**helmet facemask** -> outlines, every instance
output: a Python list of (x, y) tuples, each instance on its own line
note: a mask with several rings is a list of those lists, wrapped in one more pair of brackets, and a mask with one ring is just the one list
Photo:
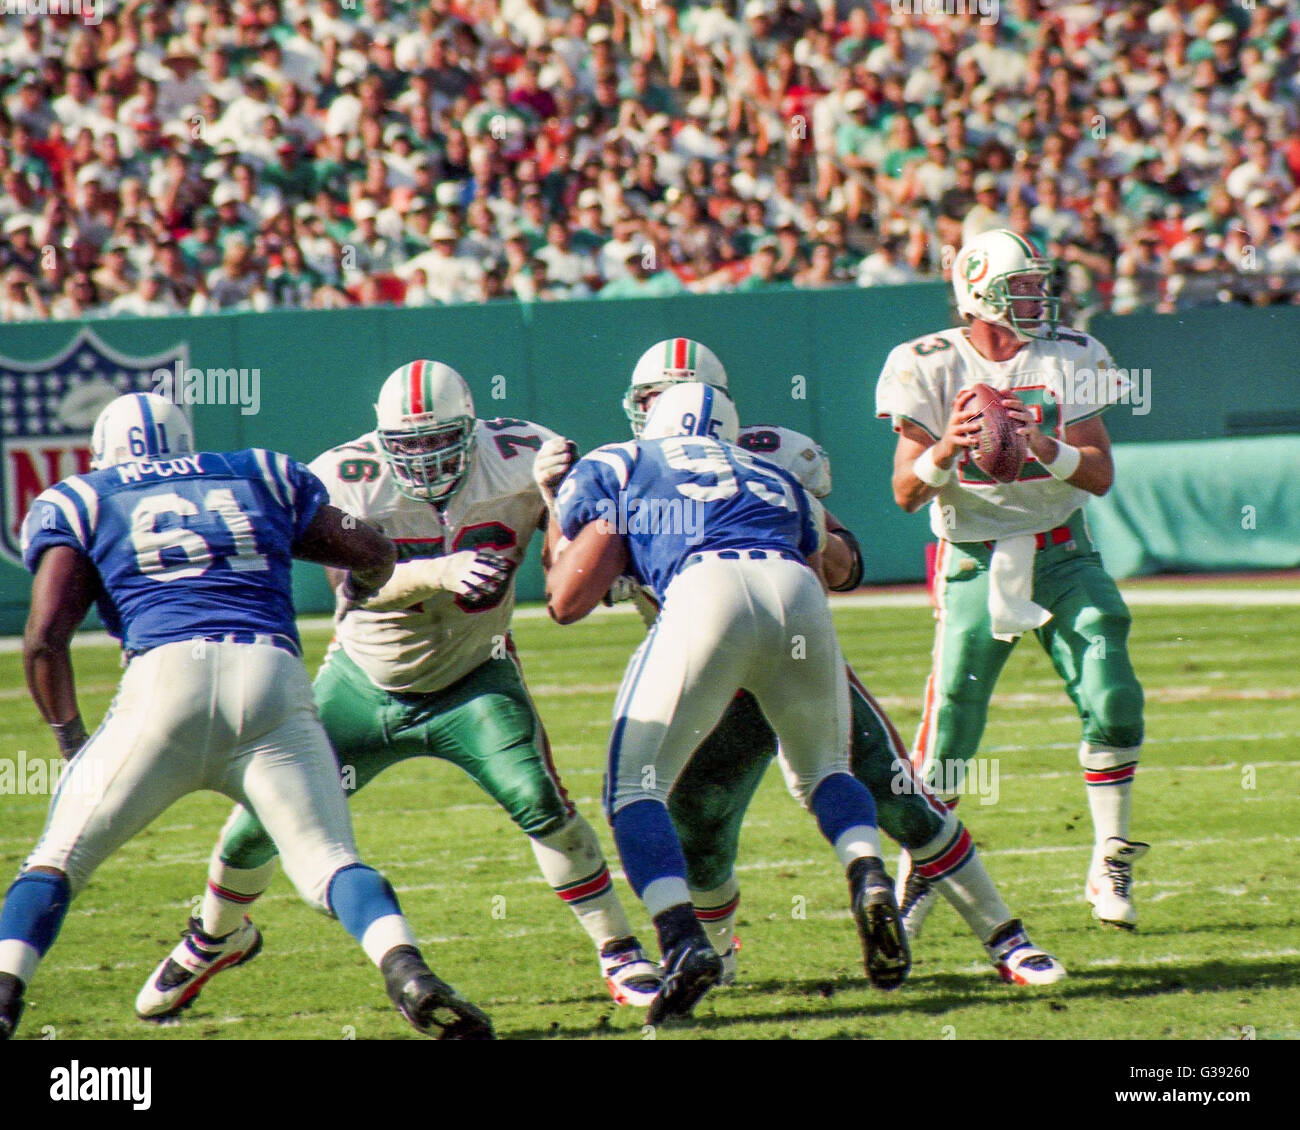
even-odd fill
[(625, 395), (623, 402), (623, 407), (630, 424), (634, 438), (640, 438), (654, 399), (673, 385), (692, 378), (684, 376), (678, 380), (668, 379), (655, 382), (630, 386)]
[(379, 429), (378, 434), (381, 448), (392, 471), (399, 491), (407, 497), (417, 501), (445, 504), (456, 494), (466, 479), (474, 443), (475, 419), (464, 416), (449, 420), (414, 423), (399, 429)]
[(1051, 259), (1031, 259), (1025, 267), (999, 275), (990, 281), (980, 298), (986, 305), (995, 310), (1020, 340), (1055, 340), (1059, 326), (1061, 297), (1051, 291), (1056, 265)]

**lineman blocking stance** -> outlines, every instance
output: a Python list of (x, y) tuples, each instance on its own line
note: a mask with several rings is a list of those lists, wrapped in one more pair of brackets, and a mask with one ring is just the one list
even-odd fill
[[(924, 709), (912, 759), (945, 799), (956, 803), (968, 761), (978, 749), (996, 680), (1019, 635), (1034, 631), (1083, 721), (1079, 752), (1096, 839), (1084, 891), (1099, 921), (1132, 930), (1138, 918), (1130, 892), (1133, 864), (1150, 846), (1129, 839), (1131, 789), (1143, 735), (1143, 695), (1126, 650), (1131, 615), (1094, 547), (1081, 507), (1091, 494), (1104, 495), (1114, 478), (1109, 439), (1100, 414), (1124, 393), (1113, 381), (1114, 367), (1104, 346), (1086, 333), (1057, 328), (1058, 299), (1047, 294), (1052, 263), (1009, 229), (979, 234), (960, 250), (952, 278), (959, 310), (972, 324), (903, 343), (890, 352), (877, 385), (877, 414), (891, 417), (898, 435), (892, 484), (898, 505), (911, 513), (930, 500), (931, 527), (939, 542), (935, 579), (937, 629)], [(980, 381), (1002, 391), (1005, 405), (1021, 424), (1031, 452), (1016, 482), (1001, 484), (983, 473), (969, 456), (980, 426), (966, 417), (966, 390)], [(900, 904), (913, 937), (933, 903), (932, 886), (907, 852), (900, 862)]]
[[(660, 986), (657, 968), (643, 954), (614, 890), (598, 840), (563, 789), (509, 637), (514, 573), (547, 510), (533, 476), (535, 455), (546, 440), (560, 440), (549, 472), (559, 480), (577, 453), (549, 430), (521, 420), (476, 420), (470, 392), (459, 374), (442, 363), (421, 360), (404, 365), (385, 380), (377, 403), (378, 429), (320, 455), (312, 464), (336, 505), (391, 536), (400, 558), (390, 582), (360, 605), (346, 599), (339, 574), (329, 576), (338, 593), (335, 635), (314, 684), (317, 709), (342, 766), (352, 769), (357, 790), (391, 765), (415, 756), (441, 757), (466, 770), (528, 836), (544, 876), (592, 939), (609, 992), (619, 1004), (649, 1004)], [(244, 911), (268, 887), (274, 872), (275, 845), (252, 813), (241, 807), (232, 812), (212, 857), (200, 914), (138, 995), (137, 1010), (144, 1018), (171, 1016), (189, 1003), (208, 976), (260, 946), (260, 936)]]
[[(850, 759), (852, 773), (871, 791), (880, 827), (908, 850), (917, 870), (955, 907), (981, 943), (1002, 980), (1017, 985), (1050, 985), (1066, 975), (1061, 963), (1031, 942), (1020, 919), (1011, 916), (965, 828), (952, 810), (937, 801), (913, 773), (904, 743), (885, 712), (846, 663), (852, 717)], [(691, 896), (697, 914), (724, 962), (723, 985), (733, 982), (737, 970), (733, 931), (741, 894), (735, 871), (743, 817), (777, 750), (777, 736), (748, 691), (737, 694), (719, 723), (694, 754), (669, 798), (669, 810), (685, 854)], [(726, 393), (728, 376), (715, 354), (701, 343), (679, 337), (654, 344), (637, 362), (623, 404), (635, 437), (640, 437), (648, 411), (663, 391), (685, 381), (700, 380)], [(809, 437), (779, 426), (740, 427), (737, 444), (786, 470), (817, 499), (824, 499), (831, 491), (831, 468), (825, 452)], [(829, 587), (842, 592), (857, 588), (863, 569), (861, 552), (854, 536), (827, 512), (828, 539), (822, 562)], [(658, 614), (658, 605), (637, 585), (619, 584), (620, 593), (629, 591), (649, 628)]]
[[(722, 962), (695, 916), (682, 852), (666, 803), (700, 738), (715, 726), (741, 686), (748, 688), (779, 733), (793, 793), (813, 815), (847, 871), (853, 915), (863, 944), (865, 970), (876, 988), (897, 988), (911, 964), (889, 878), (881, 862), (873, 802), (848, 769), (849, 703), (842, 658), (817, 570), (824, 531), (820, 506), (788, 474), (735, 446), (738, 418), (727, 395), (703, 383), (686, 383), (664, 392), (650, 414), (641, 440), (599, 448), (578, 463), (557, 494), (557, 525), (570, 543), (558, 555), (547, 579), (550, 613), (563, 624), (586, 616), (625, 570), (652, 587), (663, 611), (629, 664), (614, 709), (604, 800), (626, 874), (654, 920), (663, 957), (664, 987), (648, 1014), (649, 1023), (690, 1014), (696, 1002), (722, 976)], [(619, 519), (639, 509), (668, 516), (662, 522), (624, 523)], [(694, 510), (693, 522), (671, 520), (688, 507)]]
[[(369, 527), (349, 527), (311, 471), (283, 455), (256, 448), (228, 454), (195, 451), (189, 424), (179, 407), (153, 394), (133, 394), (113, 400), (98, 417), (92, 437), (92, 472), (63, 480), (38, 496), (23, 525), (23, 561), (36, 574), (23, 654), (29, 687), (71, 766), (52, 802), (44, 831), (0, 910), (0, 1039), (10, 1038), (22, 1013), (24, 990), (56, 937), (71, 901), (103, 860), (181, 797), (204, 788), (222, 792), (258, 813), (283, 851), (287, 873), (307, 903), (339, 919), (384, 974), (389, 996), (413, 1027), (455, 1038), (492, 1038), (489, 1020), (428, 970), (389, 883), (360, 861), (329, 743), (314, 712), (295, 625), (290, 586), (291, 555), (337, 567), (352, 595), (361, 597), (389, 580), (396, 555), (391, 541)], [(96, 597), (103, 622), (123, 644), (127, 672), (102, 724), (87, 741), (77, 706), (68, 642)]]

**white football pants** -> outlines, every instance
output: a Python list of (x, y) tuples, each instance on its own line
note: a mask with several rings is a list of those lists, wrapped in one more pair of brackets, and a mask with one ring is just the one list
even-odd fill
[(793, 791), (804, 806), (824, 777), (849, 770), (850, 706), (843, 661), (826, 598), (811, 569), (769, 551), (700, 552), (698, 563), (686, 565), (670, 583), (658, 621), (631, 660), (615, 704), (608, 764), (606, 806), (609, 816), (637, 800), (665, 801), (693, 752), (717, 724), (738, 689), (751, 691), (777, 734)]
[(300, 658), (271, 645), (198, 640), (162, 645), (132, 659), (104, 721), (73, 760), (53, 798), (45, 829), (24, 867), (55, 867), (66, 873), (74, 895), (103, 861), (185, 794), (207, 789), (219, 792), (253, 811), (276, 842), (287, 875), (308, 904), (325, 911), (329, 882), (337, 869), (360, 862), (332, 748), (316, 714), (309, 680)]

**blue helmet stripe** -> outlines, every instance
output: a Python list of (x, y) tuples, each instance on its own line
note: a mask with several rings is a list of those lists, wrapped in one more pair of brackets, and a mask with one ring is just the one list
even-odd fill
[(700, 415), (694, 434), (705, 436), (711, 435), (709, 426), (711, 422), (714, 398), (714, 391), (711, 385), (702, 384), (703, 396)]
[(146, 450), (148, 455), (155, 456), (159, 453), (158, 448), (156, 427), (148, 397), (143, 394), (136, 394), (135, 399), (141, 410), (142, 420), (144, 426)]

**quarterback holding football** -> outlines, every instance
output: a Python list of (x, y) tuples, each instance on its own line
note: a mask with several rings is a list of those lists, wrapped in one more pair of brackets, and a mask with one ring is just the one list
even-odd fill
[[(935, 570), (936, 638), (913, 763), (951, 804), (959, 796), (967, 762), (978, 749), (997, 678), (1020, 634), (1035, 632), (1076, 708), (1083, 726), (1079, 754), (1096, 837), (1084, 891), (1097, 920), (1132, 930), (1138, 920), (1131, 893), (1132, 865), (1150, 846), (1129, 839), (1131, 790), (1143, 736), (1143, 693), (1127, 654), (1130, 614), (1114, 582), (1101, 565), (1082, 508), (1090, 495), (1104, 495), (1114, 479), (1110, 442), (1100, 414), (1121, 399), (1125, 390), (1102, 343), (1058, 324), (1059, 299), (1050, 292), (1054, 264), (1014, 231), (998, 229), (975, 236), (959, 250), (951, 272), (958, 310), (970, 323), (903, 343), (891, 350), (878, 381), (877, 414), (891, 418), (897, 437), (892, 482), (896, 504), (912, 513), (929, 501), (931, 528), (939, 543)], [(933, 886), (906, 851), (899, 867), (899, 902), (912, 937), (933, 904)], [(1010, 444), (999, 442), (990, 418), (1009, 416), (1026, 447), (1007, 460)], [(1116, 374), (1099, 396), (1079, 397), (1075, 375)]]

